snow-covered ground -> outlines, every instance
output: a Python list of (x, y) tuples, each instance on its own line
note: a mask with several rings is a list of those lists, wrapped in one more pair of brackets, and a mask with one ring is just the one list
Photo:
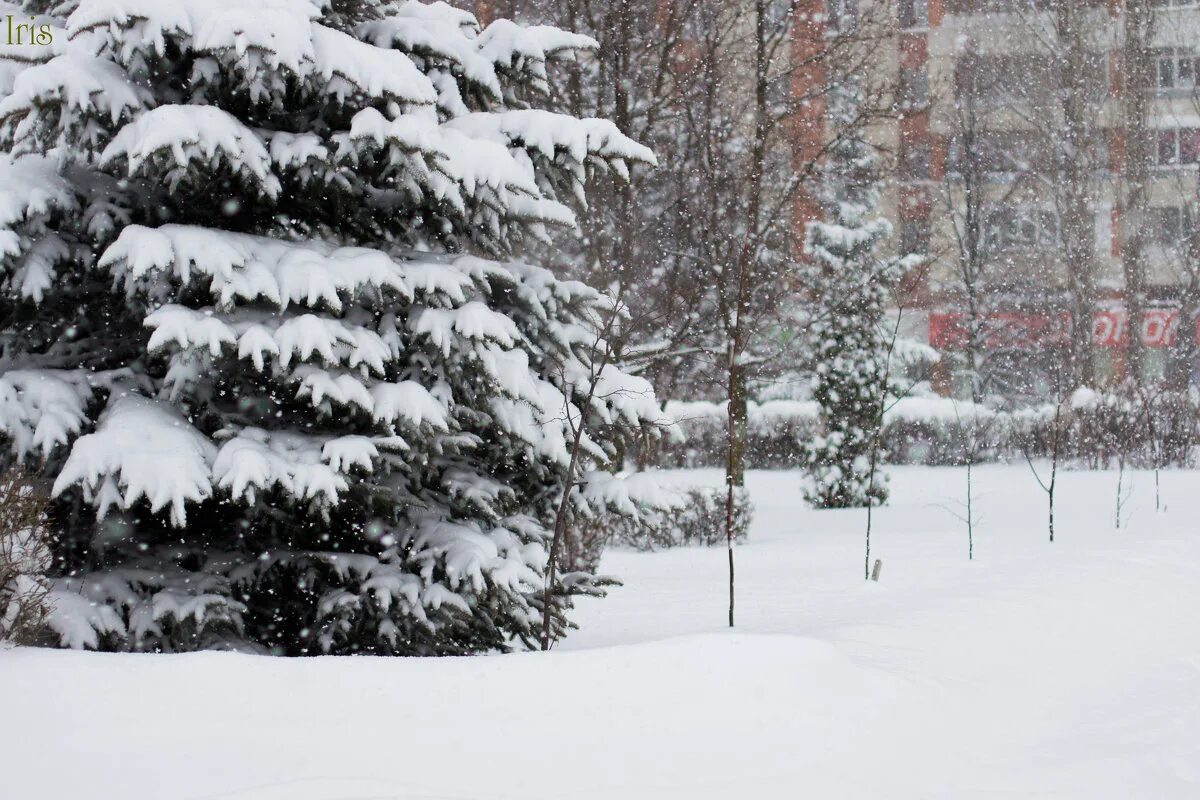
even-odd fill
[[(962, 469), (893, 468), (893, 503), (875, 514), (874, 554), (884, 560), (880, 584), (863, 581), (863, 512), (815, 512), (805, 508), (795, 473), (751, 473), (748, 483), (758, 512), (750, 541), (737, 550), (738, 628), (725, 629), (726, 562), (723, 549), (609, 553), (603, 567), (626, 582), (606, 600), (586, 602), (577, 615), (583, 629), (554, 653), (449, 660), (331, 659), (286, 660), (214, 653), (179, 656), (135, 656), (20, 650), (0, 654), (0, 797), (169, 799), (518, 798), (1200, 798), (1200, 536), (1200, 472), (1163, 474), (1163, 511), (1155, 513), (1152, 477), (1138, 472), (1121, 530), (1114, 530), (1115, 473), (1069, 473), (1060, 476), (1057, 542), (1046, 542), (1045, 498), (1024, 466), (978, 468), (979, 515), (973, 563), (966, 560), (966, 532), (954, 516), (965, 478)], [(716, 471), (668, 474), (671, 481), (718, 482)]]

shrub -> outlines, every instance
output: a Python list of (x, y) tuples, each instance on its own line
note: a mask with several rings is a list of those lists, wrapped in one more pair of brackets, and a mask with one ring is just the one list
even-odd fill
[[(681, 492), (677, 505), (652, 517), (643, 516), (639, 521), (628, 516), (600, 515), (578, 521), (573, 538), (585, 560), (582, 564), (594, 569), (603, 547), (611, 544), (646, 551), (691, 545), (713, 546), (725, 543), (726, 491), (719, 487), (693, 487)], [(747, 490), (735, 489), (733, 527), (735, 542), (746, 540), (753, 515), (753, 508)]]
[(48, 597), (49, 585), (44, 576), (50, 562), (46, 523), (47, 496), (40, 486), (20, 470), (12, 469), (0, 475), (0, 644), (32, 644), (44, 629), (49, 612)]
[[(1048, 457), (1054, 435), (1055, 407), (1053, 403), (1005, 408), (940, 397), (923, 391), (892, 402), (886, 411), (880, 444), (889, 464), (957, 465), (965, 463), (969, 452), (975, 462), (1021, 461), (1027, 452), (1032, 458)], [(1065, 426), (1060, 455), (1090, 469), (1111, 466), (1119, 456), (1138, 466), (1188, 465), (1200, 433), (1200, 408), (1196, 397), (1183, 392), (1159, 392), (1140, 396), (1080, 389), (1068, 398), (1058, 424)], [(815, 403), (799, 401), (772, 401), (749, 404), (746, 449), (747, 466), (758, 470), (799, 467), (806, 442), (818, 432)], [(664, 467), (721, 467), (724, 463), (726, 417), (723, 404), (673, 401), (666, 405), (666, 413), (676, 421), (681, 437), (661, 439), (642, 461)]]

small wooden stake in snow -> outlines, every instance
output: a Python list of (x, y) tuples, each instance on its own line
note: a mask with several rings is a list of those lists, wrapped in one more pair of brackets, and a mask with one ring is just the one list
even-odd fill
[(870, 577), (872, 581), (878, 582), (880, 576), (882, 564), (881, 559), (876, 559), (873, 566)]

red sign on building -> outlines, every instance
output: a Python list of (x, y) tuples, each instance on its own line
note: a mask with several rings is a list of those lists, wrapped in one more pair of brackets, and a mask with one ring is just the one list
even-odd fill
[[(1051, 315), (1003, 312), (986, 315), (982, 321), (982, 344), (985, 349), (1015, 349), (1022, 350), (1063, 346), (1069, 341), (1070, 317), (1066, 311)], [(1152, 348), (1174, 345), (1179, 323), (1179, 311), (1172, 309), (1151, 309), (1143, 312), (1139, 331), (1143, 345)], [(929, 319), (929, 341), (932, 347), (946, 350), (961, 349), (967, 342), (966, 316), (960, 313), (931, 313)], [(1118, 309), (1096, 311), (1093, 316), (1092, 339), (1096, 347), (1123, 348), (1128, 340), (1130, 327), (1127, 312)], [(1192, 333), (1200, 344), (1200, 319)]]

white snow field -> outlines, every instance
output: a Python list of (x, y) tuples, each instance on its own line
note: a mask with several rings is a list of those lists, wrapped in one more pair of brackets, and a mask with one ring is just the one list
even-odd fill
[[(1024, 465), (977, 468), (979, 519), (973, 562), (967, 562), (964, 527), (946, 509), (963, 495), (963, 469), (891, 468), (892, 505), (875, 513), (874, 551), (884, 562), (879, 584), (863, 581), (863, 512), (815, 512), (805, 508), (795, 472), (751, 473), (748, 482), (758, 512), (750, 541), (737, 549), (738, 628), (725, 628), (726, 557), (723, 548), (648, 553), (610, 552), (603, 567), (626, 582), (605, 600), (589, 601), (577, 613), (582, 629), (554, 653), (454, 659), (324, 658), (286, 660), (221, 653), (162, 656), (19, 650), (0, 653), (0, 796), (6, 798), (347, 800), (371, 798), (987, 798), (1200, 798), (1200, 476), (1198, 472), (1163, 473), (1161, 512), (1155, 512), (1152, 476), (1138, 472), (1120, 531), (1114, 529), (1115, 472), (1060, 474), (1057, 542), (1046, 542), (1045, 499)], [(717, 471), (665, 473), (672, 482), (719, 482)]]

